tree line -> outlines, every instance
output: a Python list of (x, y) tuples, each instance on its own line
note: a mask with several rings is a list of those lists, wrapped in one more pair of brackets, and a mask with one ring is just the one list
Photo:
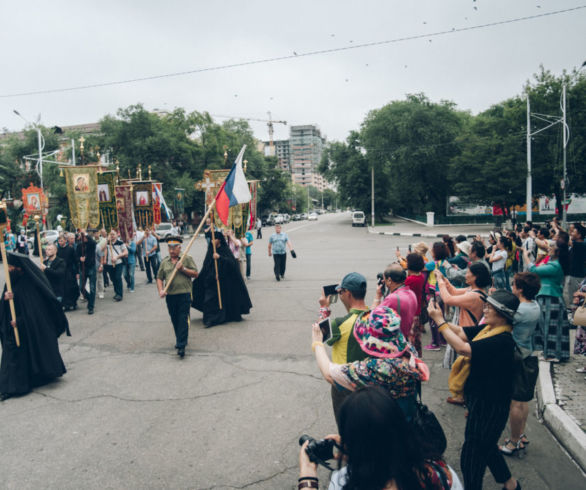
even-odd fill
[[(260, 214), (271, 211), (302, 212), (307, 210), (307, 189), (292, 183), (290, 175), (279, 168), (275, 157), (266, 157), (258, 150), (252, 130), (246, 120), (228, 120), (221, 123), (215, 122), (208, 113), (196, 111), (189, 113), (180, 108), (166, 114), (155, 114), (139, 104), (119, 109), (115, 115), (107, 115), (100, 122), (100, 130), (95, 134), (85, 135), (83, 163), (79, 148), (79, 133), (58, 134), (55, 128), (41, 128), (45, 141), (45, 152), (59, 149), (60, 143), (75, 139), (77, 147), (77, 164), (96, 162), (99, 153), (108, 155), (119, 164), (121, 178), (134, 177), (140, 162), (144, 179), (147, 175), (147, 166), (151, 165), (152, 179), (163, 183), (163, 194), (167, 195), (168, 205), (172, 204), (173, 188), (185, 188), (185, 212), (202, 212), (204, 205), (204, 193), (196, 190), (194, 184), (202, 179), (204, 170), (230, 168), (243, 144), (247, 145), (245, 156), (247, 163), (246, 177), (250, 180), (259, 180), (258, 210)], [(34, 168), (34, 161), (28, 168), (25, 164), (24, 155), (37, 155), (37, 131), (29, 127), (24, 132), (23, 139), (13, 135), (0, 141), (0, 192), (6, 197), (20, 198), (20, 189), (32, 183), (38, 185), (40, 180)], [(59, 176), (60, 172), (56, 164), (45, 164), (43, 173), (45, 189), (49, 192), (51, 205), (49, 217), (51, 221), (57, 214), (69, 215), (64, 179)], [(321, 198), (316, 188), (310, 188), (310, 205)], [(325, 193), (325, 203), (334, 203), (331, 193)], [(12, 216), (18, 221), (23, 216), (21, 210)]]
[[(371, 172), (374, 168), (375, 212), (381, 218), (391, 210), (409, 215), (421, 215), (430, 210), (445, 216), (448, 196), (457, 196), (467, 202), (506, 208), (526, 203), (527, 154), (526, 149), (526, 97), (530, 98), (532, 118), (532, 132), (554, 120), (550, 116), (561, 117), (560, 102), (563, 83), (567, 91), (567, 120), (570, 130), (570, 139), (567, 148), (567, 192), (586, 193), (586, 77), (576, 69), (557, 77), (543, 67), (526, 83), (521, 94), (503, 101), (476, 115), (460, 110), (450, 101), (431, 102), (424, 94), (409, 94), (404, 100), (394, 101), (369, 113), (358, 130), (352, 131), (345, 142), (334, 142), (329, 145), (320, 164), (320, 172), (329, 180), (335, 182), (344, 204), (371, 213)], [(555, 195), (560, 204), (562, 192), (562, 126), (558, 124), (532, 137), (533, 195)]]

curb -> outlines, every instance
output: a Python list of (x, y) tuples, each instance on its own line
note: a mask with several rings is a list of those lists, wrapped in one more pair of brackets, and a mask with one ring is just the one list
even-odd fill
[(548, 429), (582, 469), (586, 472), (586, 435), (576, 423), (561, 407), (557, 405), (551, 374), (551, 367), (549, 362), (539, 361), (539, 374), (537, 386), (537, 398), (538, 412)]
[[(423, 233), (416, 233), (394, 232), (382, 232), (375, 229), (369, 226), (368, 228), (368, 232), (374, 234), (384, 235), (391, 236), (414, 237), (435, 238), (442, 238), (446, 233), (439, 234)], [(476, 234), (465, 235), (468, 238), (472, 238), (476, 237)], [(488, 235), (484, 234), (479, 235), (483, 238), (488, 238)]]

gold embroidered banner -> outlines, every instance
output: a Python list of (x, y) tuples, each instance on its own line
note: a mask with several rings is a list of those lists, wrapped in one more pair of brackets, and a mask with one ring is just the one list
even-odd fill
[(133, 206), (135, 219), (137, 227), (144, 229), (147, 227), (152, 228), (154, 223), (153, 202), (152, 196), (153, 192), (153, 183), (149, 181), (132, 182)]
[(118, 217), (116, 205), (115, 187), (116, 181), (116, 172), (102, 172), (97, 174), (98, 180), (98, 195), (100, 215), (101, 226), (109, 232), (112, 229), (118, 228)]
[(98, 228), (100, 221), (98, 199), (98, 189), (97, 166), (77, 166), (75, 167), (61, 167), (65, 173), (67, 194), (71, 216), (71, 220), (76, 228)]

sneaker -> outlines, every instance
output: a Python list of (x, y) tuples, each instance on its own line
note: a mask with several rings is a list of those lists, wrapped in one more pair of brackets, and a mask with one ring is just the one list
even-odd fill
[(117, 295), (115, 296), (114, 296), (113, 300), (118, 302), (121, 301), (122, 301), (122, 297), (121, 297)]
[(94, 313), (94, 309), (88, 309), (88, 315), (93, 315)]
[(435, 344), (431, 344), (424, 346), (425, 351), (426, 350), (433, 351), (439, 351), (440, 349), (441, 348), (437, 345)]
[(104, 295), (103, 293), (99, 293), (98, 296), (99, 299), (104, 299)]
[(586, 373), (586, 367), (581, 367), (575, 370), (577, 371), (575, 372), (580, 373)]
[(279, 275), (275, 275), (277, 281), (280, 281), (280, 276)]
[(130, 294), (131, 293), (134, 293), (136, 291), (133, 289), (129, 289)]

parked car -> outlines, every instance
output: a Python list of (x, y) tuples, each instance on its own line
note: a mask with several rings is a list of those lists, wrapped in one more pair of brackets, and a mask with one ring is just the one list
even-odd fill
[(274, 224), (283, 224), (284, 222), (284, 216), (281, 214), (277, 214), (274, 219)]
[(59, 231), (55, 230), (46, 230), (41, 232), (41, 240), (46, 244), (55, 243), (57, 240), (59, 236)]
[(354, 211), (352, 214), (352, 226), (366, 226), (366, 217), (363, 211)]
[(301, 216), (301, 218), (299, 219), (303, 220), (307, 220), (308, 218), (308, 214), (306, 213), (302, 213)]
[(164, 240), (165, 239), (169, 236), (175, 235), (179, 232), (178, 231), (172, 224), (173, 223), (162, 223), (156, 226), (156, 230), (155, 228), (156, 233), (160, 238)]
[(291, 218), (289, 214), (285, 213), (283, 213), (283, 217), (284, 223), (289, 223), (291, 220)]
[(268, 216), (266, 223), (267, 226), (272, 226), (277, 223), (276, 222), (277, 213), (270, 213)]
[(308, 215), (308, 220), (313, 221), (313, 220), (317, 221), (318, 220), (318, 216), (317, 213), (313, 212)]

